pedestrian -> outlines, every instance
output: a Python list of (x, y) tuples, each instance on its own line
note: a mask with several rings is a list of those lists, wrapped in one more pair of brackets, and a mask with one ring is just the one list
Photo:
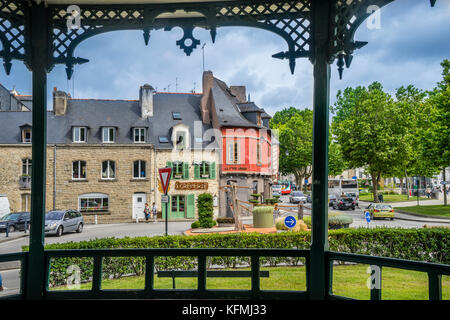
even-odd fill
[(379, 202), (381, 202), (382, 204), (383, 200), (383, 194), (381, 193), (379, 194), (378, 195)]
[(2, 281), (2, 277), (0, 273), (0, 291), (3, 291), (4, 290)]
[(157, 208), (155, 202), (153, 202), (152, 205), (151, 211), (154, 219), (154, 223), (158, 222), (157, 221)]
[(145, 203), (145, 205), (144, 212), (146, 221), (148, 221), (149, 217), (150, 217), (150, 210), (148, 204), (149, 203)]
[(427, 187), (426, 192), (427, 199), (428, 198), (430, 198), (431, 192), (429, 188), (430, 187)]

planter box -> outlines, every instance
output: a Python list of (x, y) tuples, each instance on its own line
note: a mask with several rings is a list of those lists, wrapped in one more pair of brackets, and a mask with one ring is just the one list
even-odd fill
[(256, 228), (271, 228), (273, 225), (273, 213), (262, 213), (264, 214), (258, 213), (260, 214), (253, 214), (253, 227)]
[(218, 223), (218, 227), (233, 227), (236, 225), (233, 223)]

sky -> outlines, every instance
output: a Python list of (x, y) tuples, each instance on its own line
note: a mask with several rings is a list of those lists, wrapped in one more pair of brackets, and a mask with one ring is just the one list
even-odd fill
[[(149, 82), (158, 92), (201, 92), (201, 83), (203, 68), (203, 51), (205, 68), (213, 72), (214, 76), (224, 81), (229, 85), (245, 85), (252, 101), (273, 116), (275, 112), (291, 106), (301, 109), (312, 108), (312, 65), (307, 58), (297, 58), (295, 73), (291, 74), (287, 60), (273, 59), (272, 54), (287, 50), (287, 43), (276, 34), (261, 29), (238, 27), (224, 27), (217, 30), (216, 43), (212, 43), (209, 31), (198, 28), (194, 29), (194, 37), (202, 42), (189, 57), (175, 43), (184, 35), (180, 27), (168, 31), (158, 30), (152, 31), (149, 45), (145, 46), (141, 31), (118, 31), (101, 34), (83, 41), (75, 50), (75, 56), (90, 59), (88, 63), (75, 66), (73, 80), (67, 81), (64, 65), (57, 65), (48, 76), (47, 90), (48, 109), (52, 108), (51, 102), (53, 87), (68, 92), (75, 98), (118, 99), (139, 99), (139, 86)], [(347, 87), (366, 86), (375, 81), (380, 82), (386, 91), (393, 94), (398, 87), (411, 84), (423, 90), (430, 90), (442, 79), (440, 63), (445, 59), (450, 59), (450, 0), (438, 0), (434, 8), (430, 8), (430, 0), (397, 0), (381, 9), (379, 28), (369, 28), (373, 24), (362, 23), (355, 35), (355, 40), (368, 41), (368, 45), (356, 51), (350, 68), (344, 70), (343, 80), (339, 80), (336, 63), (331, 66), (330, 104), (334, 103), (337, 91)], [(31, 74), (21, 61), (14, 61), (10, 77), (0, 68), (0, 82), (8, 89), (14, 88), (21, 94), (31, 94)], [(200, 48), (205, 43), (204, 51)]]

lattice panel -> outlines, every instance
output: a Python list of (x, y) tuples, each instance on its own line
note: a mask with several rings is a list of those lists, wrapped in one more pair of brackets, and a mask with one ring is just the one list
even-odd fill
[(10, 60), (15, 59), (25, 60), (26, 58), (25, 14), (22, 6), (17, 4), (13, 1), (2, 1), (0, 4), (0, 40), (2, 44), (2, 51), (1, 55), (4, 61), (4, 66), (7, 74), (9, 74), (12, 65)]
[(244, 25), (243, 22), (248, 22), (256, 26), (265, 27), (270, 30), (285, 34), (285, 39), (290, 41), (294, 48), (294, 52), (308, 51), (310, 46), (310, 21), (311, 5), (310, 0), (303, 0), (301, 1), (282, 1), (275, 3), (257, 3), (242, 5), (230, 5), (223, 7), (216, 7), (216, 20), (218, 25), (230, 25), (234, 23)]

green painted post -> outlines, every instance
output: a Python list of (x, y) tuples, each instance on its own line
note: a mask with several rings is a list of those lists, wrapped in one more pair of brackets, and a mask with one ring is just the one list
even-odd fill
[(27, 299), (42, 299), (45, 285), (45, 272), (46, 274), (44, 255), (44, 224), (45, 204), (46, 182), (46, 155), (47, 133), (47, 100), (46, 95), (47, 69), (47, 26), (46, 9), (43, 2), (40, 6), (32, 3), (30, 10), (30, 23), (29, 28), (31, 43), (32, 92), (32, 102), (33, 106), (32, 115), (32, 145), (33, 175), (31, 185), (31, 206), (29, 256), (27, 275), (27, 284), (26, 295)]
[(312, 195), (312, 224), (311, 247), (311, 266), (309, 274), (310, 278), (310, 299), (319, 300), (324, 300), (327, 296), (327, 270), (329, 266), (326, 262), (325, 252), (328, 250), (328, 150), (330, 71), (328, 50), (329, 40), (330, 7), (332, 3), (328, 0), (316, 0), (313, 5), (314, 46), (313, 71), (314, 80), (313, 95), (313, 152)]
[(434, 272), (428, 272), (429, 286), (429, 300), (442, 300), (442, 275), (438, 274)]

